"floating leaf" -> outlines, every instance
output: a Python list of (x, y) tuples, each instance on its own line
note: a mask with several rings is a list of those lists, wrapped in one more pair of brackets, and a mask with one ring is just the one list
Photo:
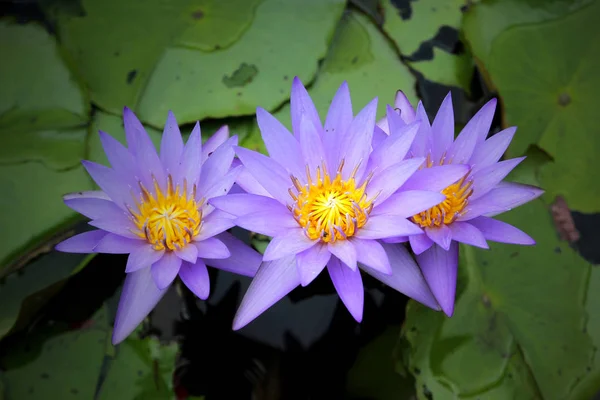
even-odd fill
[(106, 308), (104, 305), (94, 316), (84, 329), (67, 331), (64, 326), (50, 325), (18, 342), (2, 360), (2, 364), (5, 370), (4, 379), (7, 400), (46, 399), (93, 399), (102, 369), (107, 338), (110, 333)]
[(459, 27), (462, 19), (461, 8), (467, 2), (464, 0), (422, 0), (412, 1), (409, 3), (410, 11), (404, 14), (397, 7), (392, 0), (383, 0), (383, 6), (385, 18), (383, 29), (397, 45), (400, 51), (404, 55), (409, 56), (416, 52), (422, 43), (434, 38), (441, 27), (446, 26), (457, 28)]
[(53, 252), (36, 259), (19, 273), (14, 273), (6, 277), (0, 284), (0, 302), (3, 306), (0, 312), (0, 338), (13, 331), (23, 328), (31, 319), (63, 286), (67, 278), (78, 271), (90, 261), (93, 256), (88, 255)]
[(422, 74), (427, 80), (444, 85), (459, 87), (469, 94), (470, 90), (471, 79), (474, 71), (474, 65), (471, 56), (466, 53), (455, 55), (434, 47), (433, 50), (433, 59), (414, 62), (407, 62), (411, 67)]
[(571, 208), (585, 212), (600, 212), (600, 189), (595, 174), (584, 172), (600, 170), (600, 141), (597, 130), (595, 101), (600, 82), (597, 72), (600, 68), (600, 48), (596, 45), (600, 37), (600, 31), (595, 28), (600, 10), (600, 3), (596, 2), (561, 19), (509, 29), (497, 38), (490, 54), (489, 72), (499, 91), (504, 103), (506, 125), (518, 125), (519, 129), (509, 150), (510, 155), (521, 155), (530, 143), (536, 143), (555, 160), (542, 169), (542, 185), (551, 197), (563, 195)]
[(159, 400), (173, 398), (172, 376), (175, 368), (176, 355), (178, 351), (178, 345), (174, 343), (167, 345), (163, 345), (155, 338), (139, 339), (133, 335), (119, 345), (114, 358), (110, 360), (108, 366), (109, 370), (96, 398), (98, 400), (121, 400), (139, 399), (150, 400), (154, 399)]
[(415, 374), (420, 397), (426, 399), (428, 391), (436, 398), (454, 398), (459, 395), (466, 398), (569, 398), (574, 385), (585, 376), (593, 356), (593, 343), (583, 327), (586, 322), (585, 297), (587, 292), (598, 289), (587, 286), (591, 266), (565, 243), (558, 240), (547, 209), (540, 199), (508, 213), (502, 220), (525, 228), (538, 243), (531, 247), (491, 243), (491, 250), (482, 250), (467, 246), (461, 247), (459, 293), (454, 316), (449, 318), (411, 302), (408, 312), (405, 333), (412, 346), (410, 369)]
[(407, 399), (414, 394), (414, 380), (408, 377), (404, 378), (395, 372), (394, 349), (399, 338), (400, 326), (390, 326), (385, 332), (361, 349), (353, 366), (348, 373), (346, 392), (350, 398), (380, 400), (386, 400)]
[[(346, 14), (338, 26), (326, 58), (323, 63), (317, 79), (308, 90), (323, 121), (332, 98), (343, 81), (347, 81), (351, 90), (353, 110), (355, 114), (375, 97), (379, 97), (378, 116), (385, 115), (385, 103), (392, 103), (396, 91), (401, 88), (412, 102), (416, 103), (415, 79), (406, 66), (400, 61), (396, 52), (387, 39), (368, 18), (357, 12), (352, 11)], [(266, 152), (258, 128), (255, 128), (242, 144), (247, 147)], [(276, 112), (276, 116), (286, 127), (291, 128), (291, 121), (289, 103)]]
[(562, 16), (566, 13), (580, 8), (593, 0), (550, 1), (546, 0), (489, 0), (478, 2), (469, 7), (465, 14), (462, 27), (465, 38), (469, 44), (473, 54), (483, 65), (487, 67), (489, 56), (492, 48), (492, 44), (498, 35), (511, 26), (528, 23), (547, 21)]
[[(232, 1), (228, 2), (179, 0), (167, 3), (159, 0), (142, 3), (109, 0), (101, 3), (91, 0), (82, 0), (83, 13), (74, 15), (59, 6), (50, 12), (55, 17), (62, 42), (71, 55), (90, 88), (92, 99), (105, 110), (118, 114), (125, 104), (136, 110), (142, 120), (156, 127), (162, 126), (168, 109), (173, 109), (180, 123), (194, 122), (199, 119), (253, 114), (257, 105), (273, 110), (288, 98), (288, 78), (298, 75), (310, 82), (317, 71), (318, 60), (326, 54), (327, 42), (344, 8), (344, 0), (317, 0), (298, 2), (294, 0)], [(218, 50), (208, 52), (197, 50), (218, 46)], [(106, 21), (111, 21), (111, 29), (106, 29)], [(210, 35), (201, 34), (210, 30)]]

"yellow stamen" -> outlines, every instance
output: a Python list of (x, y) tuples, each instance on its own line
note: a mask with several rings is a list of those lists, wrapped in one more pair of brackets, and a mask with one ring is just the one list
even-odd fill
[(356, 231), (365, 224), (372, 209), (374, 198), (368, 199), (365, 190), (370, 179), (370, 175), (358, 188), (355, 180), (356, 168), (350, 178), (342, 180), (342, 171), (344, 164), (343, 159), (332, 180), (324, 163), (316, 169), (316, 180), (311, 177), (309, 168), (306, 169), (307, 184), (303, 186), (296, 177), (290, 176), (297, 193), (289, 191), (294, 203), (290, 208), (296, 220), (304, 230), (308, 238), (315, 240), (319, 239), (325, 242), (333, 242), (337, 240), (343, 240), (355, 235)]
[(195, 198), (196, 188), (194, 184), (192, 193), (187, 193), (187, 183), (184, 179), (182, 191), (179, 186), (173, 188), (172, 176), (168, 176), (167, 189), (165, 194), (154, 179), (154, 195), (150, 192), (140, 183), (142, 194), (140, 201), (136, 202), (137, 210), (130, 209), (133, 221), (138, 229), (137, 235), (147, 240), (155, 250), (174, 250), (183, 248), (199, 233), (202, 222), (202, 210), (203, 200), (197, 202)]
[(415, 215), (410, 219), (414, 222), (422, 227), (439, 227), (442, 225), (448, 225), (452, 223), (461, 215), (468, 203), (468, 199), (474, 191), (471, 189), (472, 181), (467, 179), (468, 173), (457, 182), (444, 189), (441, 193), (446, 196), (445, 200), (439, 204), (427, 210)]

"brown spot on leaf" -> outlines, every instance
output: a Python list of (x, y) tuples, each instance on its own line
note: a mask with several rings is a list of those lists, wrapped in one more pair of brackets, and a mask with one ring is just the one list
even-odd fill
[(571, 96), (567, 93), (561, 93), (558, 98), (558, 103), (559, 105), (564, 107), (570, 104), (571, 100)]
[(199, 20), (203, 18), (204, 17), (204, 13), (201, 9), (194, 11), (191, 15), (194, 20)]
[(580, 238), (580, 234), (575, 225), (572, 216), (565, 199), (561, 196), (557, 196), (551, 207), (551, 210), (555, 226), (562, 240), (565, 240), (572, 243), (577, 242)]

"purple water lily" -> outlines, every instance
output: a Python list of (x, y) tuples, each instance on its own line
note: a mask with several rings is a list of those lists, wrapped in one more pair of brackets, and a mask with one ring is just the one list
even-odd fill
[(130, 109), (124, 108), (124, 124), (128, 148), (106, 133), (100, 131), (100, 139), (112, 168), (88, 161), (83, 161), (84, 167), (102, 190), (67, 194), (64, 199), (69, 207), (91, 219), (89, 224), (99, 229), (76, 235), (59, 244), (56, 249), (63, 252), (129, 254), (125, 272), (127, 273), (117, 312), (112, 340), (115, 345), (125, 339), (148, 314), (162, 297), (178, 275), (186, 286), (200, 298), (207, 299), (209, 292), (209, 278), (206, 265), (248, 276), (254, 276), (261, 261), (261, 255), (225, 231), (234, 225), (234, 217), (209, 205), (208, 200), (228, 193), (242, 168), (230, 168), (235, 155), (232, 146), (237, 145), (237, 136), (230, 137), (227, 127), (220, 128), (202, 147), (200, 126), (197, 122), (185, 146), (173, 113), (169, 113), (162, 137), (160, 156), (140, 122)]
[(458, 263), (458, 242), (482, 248), (488, 248), (487, 240), (524, 245), (532, 245), (536, 242), (522, 231), (504, 222), (490, 218), (539, 197), (544, 191), (532, 186), (502, 181), (525, 157), (499, 161), (510, 143), (516, 131), (515, 127), (507, 128), (486, 140), (492, 121), (496, 105), (495, 98), (485, 104), (454, 139), (454, 119), (451, 94), (445, 98), (431, 126), (421, 102), (415, 111), (402, 91), (396, 94), (395, 110), (389, 109), (386, 118), (377, 123), (381, 129), (392, 136), (418, 119), (422, 122), (409, 153), (414, 157), (427, 159), (421, 170), (416, 172), (405, 186), (409, 187), (430, 174), (432, 170), (447, 165), (468, 165), (469, 171), (459, 179), (441, 190), (445, 200), (422, 212), (415, 213), (410, 219), (415, 225), (424, 228), (426, 235), (409, 235), (396, 241), (409, 241), (426, 280), (442, 309), (449, 316), (453, 315)]
[(380, 143), (372, 148), (375, 125), (377, 98), (372, 101), (354, 117), (348, 85), (343, 83), (333, 98), (324, 127), (309, 95), (299, 79), (295, 78), (292, 85), (291, 102), (292, 134), (276, 119), (264, 109), (257, 108), (258, 125), (270, 157), (239, 147), (234, 148), (245, 169), (237, 183), (249, 193), (211, 199), (210, 205), (237, 216), (236, 224), (246, 229), (273, 237), (264, 254), (263, 262), (242, 301), (233, 323), (233, 329), (240, 329), (300, 284), (305, 287), (326, 267), (340, 297), (356, 321), (362, 320), (364, 292), (359, 268), (395, 289), (435, 309), (440, 309), (414, 261), (405, 248), (382, 243), (379, 239), (423, 233), (422, 229), (409, 222), (407, 218), (441, 202), (445, 198), (439, 191), (465, 174), (469, 168), (460, 165), (443, 167), (427, 179), (414, 185), (410, 191), (402, 189), (411, 176), (425, 161), (424, 157), (403, 160), (419, 128), (418, 121), (408, 125), (388, 137), (379, 130)]

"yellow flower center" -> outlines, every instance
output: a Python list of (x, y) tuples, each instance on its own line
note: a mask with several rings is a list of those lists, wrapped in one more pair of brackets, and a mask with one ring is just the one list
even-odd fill
[(200, 232), (202, 217), (201, 207), (204, 201), (197, 202), (195, 199), (196, 185), (190, 195), (187, 191), (187, 184), (185, 180), (181, 192), (179, 185), (174, 189), (171, 175), (168, 176), (167, 190), (164, 194), (155, 179), (154, 184), (155, 194), (150, 193), (140, 182), (142, 194), (140, 203), (136, 201), (137, 212), (130, 209), (135, 224), (139, 231), (135, 233), (152, 244), (155, 250), (174, 250), (183, 248)]
[(324, 163), (316, 171), (316, 180), (312, 180), (308, 166), (306, 168), (307, 184), (303, 186), (295, 176), (290, 177), (297, 191), (295, 194), (290, 188), (289, 192), (294, 201), (294, 206), (288, 206), (293, 213), (296, 220), (303, 229), (308, 238), (315, 240), (319, 239), (325, 242), (333, 242), (337, 240), (343, 240), (353, 236), (360, 227), (364, 226), (373, 207), (373, 203), (376, 197), (368, 199), (365, 189), (370, 179), (371, 175), (358, 187), (354, 177), (359, 166), (357, 166), (348, 180), (343, 180), (341, 173), (344, 163), (343, 159), (333, 180), (328, 173)]
[[(471, 179), (467, 181), (468, 173), (457, 182), (445, 188), (441, 193), (446, 196), (445, 200), (437, 205), (429, 209), (411, 217), (412, 221), (422, 227), (439, 227), (442, 225), (448, 225), (452, 223), (461, 215), (468, 203), (468, 199), (474, 191), (471, 189), (472, 183)], [(425, 166), (427, 168), (434, 166), (430, 158), (428, 155)], [(443, 156), (440, 165), (444, 164), (445, 155)]]

